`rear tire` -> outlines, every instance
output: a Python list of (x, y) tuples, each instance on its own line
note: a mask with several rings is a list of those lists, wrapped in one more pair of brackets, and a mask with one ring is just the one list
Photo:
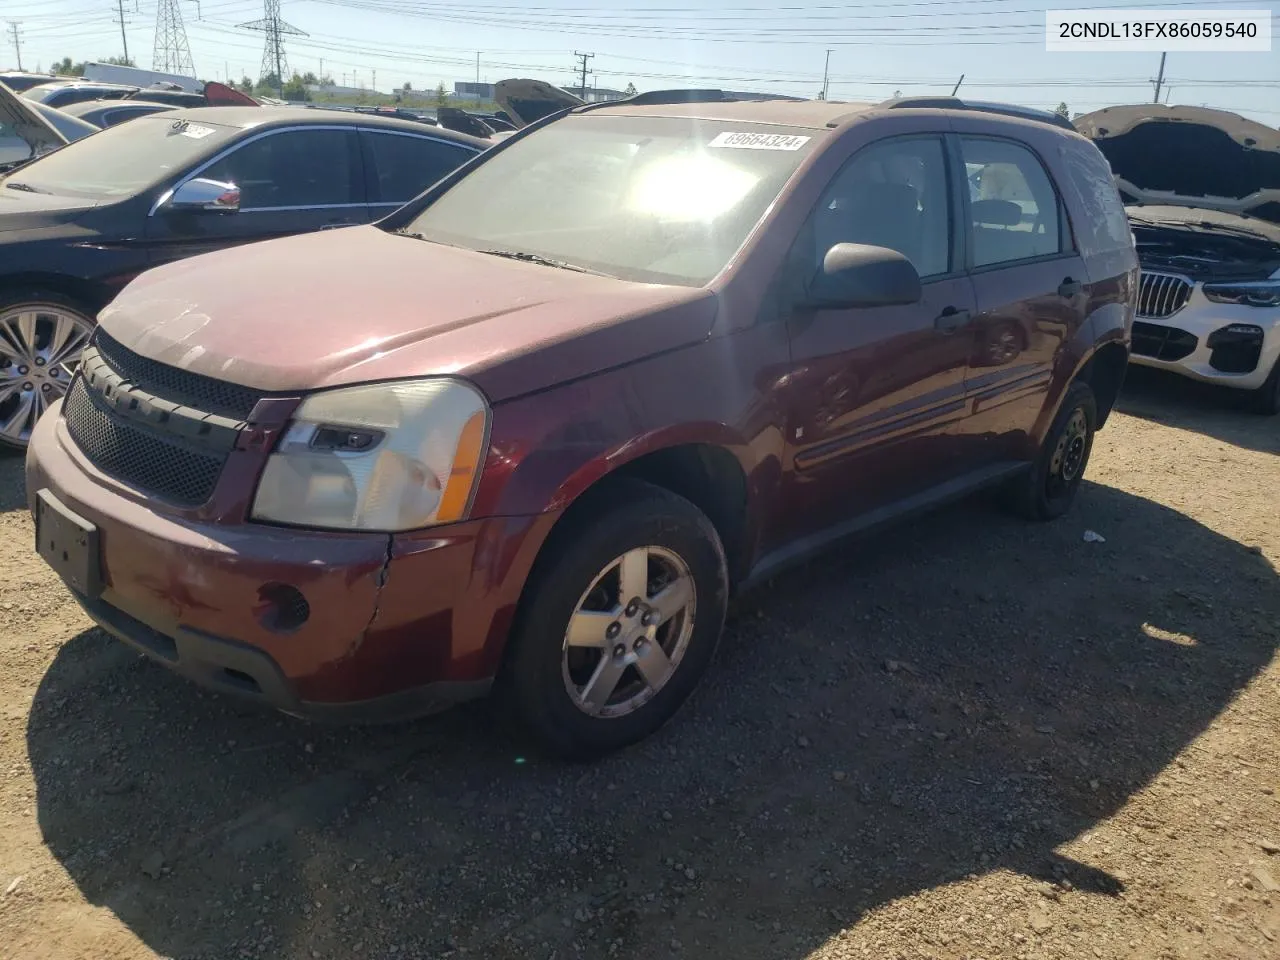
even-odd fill
[(91, 310), (76, 300), (48, 290), (26, 289), (0, 294), (0, 449), (24, 451), (37, 421), (51, 403), (65, 395), (95, 325)]
[(1092, 388), (1084, 381), (1074, 381), (1068, 388), (1057, 415), (1030, 470), (1015, 481), (1008, 490), (1008, 501), (1011, 508), (1024, 518), (1040, 521), (1056, 519), (1064, 515), (1072, 506), (1089, 459), (1097, 424), (1097, 403)]
[(608, 483), (577, 508), (584, 512), (567, 520), (572, 526), (554, 536), (529, 581), (499, 686), (522, 727), (548, 752), (567, 759), (588, 759), (623, 748), (652, 734), (681, 708), (709, 666), (723, 628), (728, 594), (727, 562), (719, 536), (708, 518), (687, 500), (652, 484), (626, 479)]
[(1280, 413), (1280, 358), (1278, 358), (1264, 384), (1251, 393), (1251, 406), (1256, 413), (1267, 416), (1274, 416)]

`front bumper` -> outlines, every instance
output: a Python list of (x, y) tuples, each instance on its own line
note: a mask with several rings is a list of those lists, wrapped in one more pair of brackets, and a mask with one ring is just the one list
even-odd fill
[[(1208, 300), (1197, 285), (1186, 305), (1167, 317), (1137, 317), (1134, 325), (1131, 363), (1170, 371), (1200, 381), (1245, 390), (1260, 388), (1280, 358), (1280, 308), (1255, 307), (1216, 303)], [(1262, 332), (1258, 337), (1229, 333), (1231, 327), (1254, 327)], [(1257, 359), (1254, 363), (1254, 342)]]
[[(553, 519), (547, 516), (471, 521), (405, 536), (289, 530), (248, 523), (201, 523), (166, 512), (99, 473), (75, 448), (56, 405), (38, 421), (27, 453), (27, 491), (33, 510), (42, 493), (94, 528), (95, 573), (91, 587), (61, 571), (85, 611), (107, 631), (176, 672), (204, 686), (256, 700), (297, 716), (395, 720), (424, 713), (485, 693), (498, 666), (507, 631), (534, 555)], [(276, 602), (282, 593), (303, 599), (283, 618)]]

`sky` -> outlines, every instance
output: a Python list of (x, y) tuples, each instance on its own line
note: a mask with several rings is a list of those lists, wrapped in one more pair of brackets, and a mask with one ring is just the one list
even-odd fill
[[(427, 89), (461, 80), (495, 81), (522, 75), (577, 86), (577, 53), (588, 53), (588, 85), (624, 89), (631, 82), (639, 90), (706, 85), (813, 97), (819, 95), (829, 52), (829, 100), (877, 101), (895, 95), (948, 95), (962, 74), (961, 95), (1052, 109), (1064, 101), (1074, 114), (1113, 104), (1151, 101), (1160, 60), (1159, 53), (1050, 53), (1045, 50), (1044, 10), (1156, 6), (1092, 0), (878, 0), (857, 4), (820, 0), (567, 0), (438, 0), (279, 0), (284, 21), (308, 35), (287, 37), (285, 48), (289, 71), (325, 73), (344, 85)], [(17, 23), (23, 67), (44, 67), (61, 58), (98, 59), (124, 52), (117, 10), (122, 6), (129, 54), (142, 68), (152, 66), (158, 0), (0, 0), (0, 66), (17, 64), (10, 24)], [(1273, 51), (1266, 53), (1169, 53), (1161, 100), (1229, 109), (1280, 128), (1280, 16), (1272, 13)], [(178, 0), (197, 74), (204, 79), (259, 77), (265, 35), (237, 26), (264, 15), (263, 0)], [(1269, 9), (1247, 0), (1162, 0), (1162, 9)]]

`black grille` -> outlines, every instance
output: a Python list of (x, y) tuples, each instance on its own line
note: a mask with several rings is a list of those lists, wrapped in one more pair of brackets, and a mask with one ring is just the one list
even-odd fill
[(1170, 316), (1185, 306), (1190, 296), (1192, 287), (1185, 279), (1174, 275), (1143, 272), (1141, 276), (1138, 303), (1136, 312), (1138, 316), (1158, 319)]
[(1198, 339), (1194, 335), (1182, 330), (1164, 325), (1135, 321), (1132, 330), (1132, 353), (1170, 362), (1181, 360), (1194, 351), (1198, 344)]
[(242, 420), (246, 419), (263, 394), (250, 388), (201, 375), (189, 373), (172, 366), (143, 357), (123, 346), (99, 327), (95, 335), (94, 344), (103, 360), (117, 373), (130, 382), (143, 387), (149, 392), (207, 412), (220, 414)]
[(96, 467), (128, 484), (153, 493), (180, 505), (191, 506), (202, 504), (210, 498), (222, 468), (225, 457), (199, 452), (164, 438), (157, 433), (114, 415), (89, 392), (82, 377), (77, 376), (64, 404), (64, 419), (71, 437), (84, 454)]

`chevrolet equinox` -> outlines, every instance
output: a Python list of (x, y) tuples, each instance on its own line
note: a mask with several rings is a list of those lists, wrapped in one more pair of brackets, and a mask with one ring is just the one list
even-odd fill
[(1030, 519), (1055, 519), (1069, 508), (1126, 370), (1138, 275), (1133, 239), (1109, 166), (1095, 145), (1045, 113), (951, 99), (860, 104), (643, 94), (627, 102), (573, 107), (524, 127), (377, 224), (232, 248), (159, 267), (133, 280), (105, 309), (68, 394), (37, 423), (26, 461), (39, 552), (100, 626), (189, 679), (308, 717), (403, 719), (494, 690), (548, 750), (591, 757), (644, 738), (675, 713), (709, 667), (731, 595), (851, 533), (992, 486)]

